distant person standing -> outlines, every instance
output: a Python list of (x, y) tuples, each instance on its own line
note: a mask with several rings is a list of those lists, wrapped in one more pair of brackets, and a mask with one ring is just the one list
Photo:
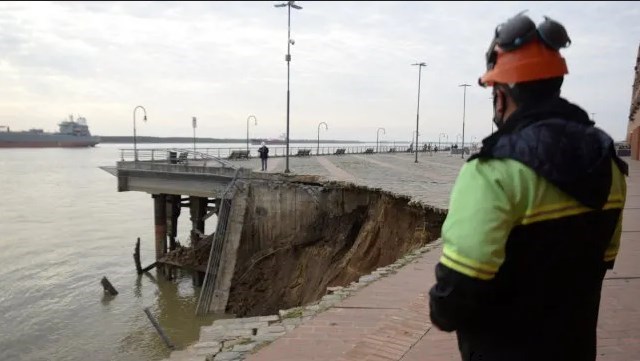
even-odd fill
[(261, 163), (262, 167), (261, 171), (266, 171), (267, 169), (267, 161), (268, 157), (269, 149), (265, 144), (265, 142), (262, 142), (260, 147), (258, 151), (260, 155)]

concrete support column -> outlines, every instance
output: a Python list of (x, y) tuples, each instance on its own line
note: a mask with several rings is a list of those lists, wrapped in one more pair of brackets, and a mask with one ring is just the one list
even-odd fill
[(164, 255), (166, 254), (167, 246), (167, 224), (166, 220), (167, 216), (166, 211), (166, 194), (153, 194), (154, 204), (155, 242), (156, 260), (160, 259)]
[(178, 221), (181, 211), (180, 201), (181, 197), (180, 195), (167, 195), (167, 219), (169, 243), (169, 250), (172, 251), (176, 249), (176, 243), (175, 238), (177, 237)]
[(203, 235), (205, 231), (205, 224), (204, 217), (207, 212), (207, 206), (208, 200), (207, 198), (191, 196), (190, 199), (190, 211), (192, 226), (192, 247), (196, 240), (200, 239), (194, 231), (197, 230)]
[[(205, 197), (199, 197), (191, 196), (189, 199), (191, 220), (192, 224), (191, 241), (191, 246), (194, 247), (201, 238), (200, 234), (204, 234), (205, 230), (205, 217), (207, 213), (207, 208), (209, 200)], [(192, 281), (194, 286), (201, 287), (204, 279), (204, 273), (195, 270), (192, 275)]]

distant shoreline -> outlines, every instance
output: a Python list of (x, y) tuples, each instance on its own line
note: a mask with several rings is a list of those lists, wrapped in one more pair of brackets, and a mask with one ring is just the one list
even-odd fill
[[(136, 137), (136, 143), (192, 143), (194, 138), (187, 137)], [(129, 136), (100, 136), (100, 143), (133, 143), (133, 137)], [(223, 139), (213, 138), (196, 138), (196, 143), (246, 143), (246, 139), (231, 139), (227, 138)], [(344, 140), (322, 140), (321, 143), (336, 143), (347, 144), (351, 143), (355, 144), (366, 143), (362, 141)], [(317, 140), (311, 140), (305, 139), (299, 140), (291, 138), (290, 143), (308, 143), (313, 144), (317, 143)]]

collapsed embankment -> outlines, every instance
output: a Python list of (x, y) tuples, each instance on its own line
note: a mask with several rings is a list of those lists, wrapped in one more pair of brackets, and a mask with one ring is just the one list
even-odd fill
[(255, 180), (245, 183), (246, 209), (226, 311), (241, 317), (274, 314), (280, 310), (310, 303), (325, 295), (327, 287), (344, 286), (375, 269), (392, 263), (404, 255), (438, 238), (446, 212), (411, 202), (408, 197), (396, 195), (383, 191), (336, 183)]

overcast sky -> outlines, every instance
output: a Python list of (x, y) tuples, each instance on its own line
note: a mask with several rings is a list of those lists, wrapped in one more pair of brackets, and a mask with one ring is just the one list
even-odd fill
[[(132, 135), (134, 106), (143, 105), (148, 113), (148, 122), (144, 123), (140, 112), (136, 122), (139, 136), (192, 136), (191, 117), (198, 117), (198, 137), (246, 138), (247, 117), (254, 113), (259, 123), (250, 127), (252, 137), (277, 137), (286, 131), (286, 92), (287, 10), (268, 2), (0, 2), (0, 124), (16, 129), (41, 128), (52, 132), (59, 121), (71, 114), (87, 117), (92, 134), (101, 135)], [(291, 113), (291, 139), (316, 138), (319, 121), (328, 123), (329, 129), (320, 135), (324, 138), (375, 141), (377, 127), (385, 127), (383, 140), (411, 140), (416, 120), (418, 69), (410, 64), (424, 60), (428, 65), (422, 72), (420, 133), (431, 141), (446, 132), (450, 141), (462, 132), (463, 89), (457, 86), (462, 83), (472, 84), (466, 95), (466, 139), (480, 139), (491, 132), (490, 90), (477, 87), (477, 80), (484, 70), (484, 55), (497, 24), (525, 9), (537, 24), (545, 14), (564, 24), (573, 42), (570, 48), (563, 50), (570, 73), (565, 79), (562, 95), (594, 115), (598, 125), (619, 140), (626, 134), (635, 64), (640, 42), (640, 2), (505, 2), (483, 3), (443, 2), (329, 2), (299, 1), (302, 10), (292, 12)]]

